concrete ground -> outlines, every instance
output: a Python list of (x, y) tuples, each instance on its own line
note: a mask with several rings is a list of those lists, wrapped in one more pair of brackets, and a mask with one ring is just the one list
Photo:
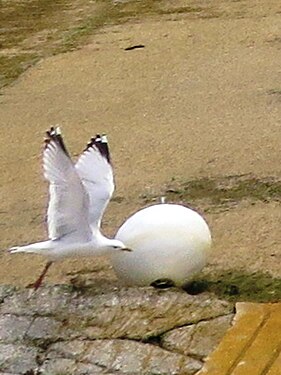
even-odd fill
[[(254, 3), (248, 1), (230, 2), (213, 1), (211, 7), (197, 13), (181, 13), (150, 16), (141, 21), (103, 28), (90, 39), (89, 44), (78, 50), (44, 59), (24, 74), (13, 84), (3, 89), (0, 98), (1, 133), (0, 144), (1, 250), (0, 282), (25, 285), (35, 280), (45, 261), (34, 255), (8, 255), (5, 250), (13, 245), (22, 244), (46, 238), (44, 218), (47, 201), (47, 186), (42, 177), (41, 154), (44, 132), (51, 124), (60, 124), (72, 155), (77, 156), (91, 136), (98, 132), (106, 132), (109, 137), (116, 178), (116, 196), (105, 215), (103, 227), (106, 234), (113, 235), (124, 220), (133, 212), (145, 204), (141, 197), (145, 195), (160, 196), (173, 181), (179, 183), (202, 177), (213, 178), (251, 173), (259, 178), (271, 176), (279, 180), (281, 175), (280, 152), (281, 85), (280, 2), (271, 0)], [(281, 212), (278, 202), (255, 202), (246, 199), (230, 209), (220, 212), (206, 211), (206, 218), (210, 225), (214, 240), (213, 254), (208, 268), (211, 272), (221, 269), (268, 272), (273, 276), (280, 276)], [(99, 259), (68, 260), (54, 266), (47, 278), (48, 283), (67, 282), (79, 272), (97, 280), (114, 276), (106, 261)], [(125, 47), (143, 43), (144, 48), (125, 51)], [(191, 5), (205, 5), (203, 1), (191, 1)]]

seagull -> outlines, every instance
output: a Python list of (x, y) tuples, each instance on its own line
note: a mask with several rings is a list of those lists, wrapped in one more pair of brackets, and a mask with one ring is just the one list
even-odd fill
[(59, 127), (52, 127), (46, 132), (45, 147), (43, 154), (43, 163), (44, 177), (49, 183), (49, 203), (47, 211), (48, 240), (34, 243), (24, 246), (17, 246), (9, 249), (9, 253), (34, 253), (46, 256), (49, 260), (40, 276), (32, 286), (35, 290), (39, 288), (48, 270), (54, 261), (68, 257), (79, 256), (89, 256), (110, 255), (115, 252), (126, 251), (132, 251), (117, 239), (109, 239), (102, 234), (100, 229), (102, 216), (114, 191), (114, 179), (107, 139), (105, 135), (97, 135), (91, 139), (75, 165), (67, 150)]

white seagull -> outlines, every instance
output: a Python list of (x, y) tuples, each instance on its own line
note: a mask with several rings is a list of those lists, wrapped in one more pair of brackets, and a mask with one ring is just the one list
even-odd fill
[(75, 256), (87, 256), (110, 255), (117, 251), (131, 251), (120, 240), (106, 238), (100, 231), (101, 218), (114, 190), (114, 183), (113, 174), (106, 135), (98, 135), (89, 142), (76, 164), (73, 163), (65, 146), (59, 127), (55, 128), (51, 127), (47, 134), (43, 156), (44, 177), (49, 181), (49, 204), (47, 212), (47, 220), (49, 240), (30, 244), (25, 246), (17, 246), (9, 249), (10, 253), (35, 253), (47, 256), (49, 260), (40, 276), (33, 285), (36, 290), (41, 284), (44, 277), (53, 261), (63, 258)]

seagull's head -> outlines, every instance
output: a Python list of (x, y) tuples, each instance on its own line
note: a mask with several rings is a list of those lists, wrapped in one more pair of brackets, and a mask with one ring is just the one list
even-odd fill
[(110, 241), (110, 245), (107, 247), (111, 250), (115, 252), (118, 251), (123, 251), (130, 252), (133, 250), (129, 248), (122, 242), (114, 239)]

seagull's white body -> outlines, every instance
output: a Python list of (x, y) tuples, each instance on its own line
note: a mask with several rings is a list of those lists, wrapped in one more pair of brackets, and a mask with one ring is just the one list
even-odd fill
[(116, 239), (121, 241), (134, 250), (133, 252), (128, 254), (122, 253), (117, 256), (113, 254), (111, 258), (114, 269), (118, 277), (124, 281), (127, 285), (137, 285), (141, 286), (150, 285), (158, 280), (168, 280), (174, 285), (180, 286), (191, 280), (206, 264), (210, 252), (211, 244), (211, 236), (209, 228), (203, 217), (193, 210), (181, 205), (173, 204), (158, 204), (143, 209), (134, 214), (121, 226), (116, 235)]
[[(14, 247), (10, 249), (11, 253), (25, 252), (26, 253), (35, 253), (43, 255), (47, 257), (52, 261), (58, 260), (71, 257), (92, 256), (97, 256), (110, 255), (112, 251), (116, 251), (112, 246), (112, 242), (108, 242), (109, 239), (103, 236), (100, 232), (96, 234), (92, 234), (89, 240), (84, 242), (80, 239), (75, 239), (74, 236), (70, 239), (71, 238), (61, 238), (57, 240), (49, 240), (35, 243), (24, 246)], [(120, 242), (117, 243), (115, 241), (113, 242), (118, 248), (122, 249), (120, 246)]]
[(127, 250), (126, 246), (119, 240), (106, 238), (100, 231), (101, 218), (114, 190), (113, 172), (110, 162), (110, 157), (106, 137), (97, 135), (89, 144), (78, 160), (76, 164), (73, 163), (65, 147), (59, 128), (52, 128), (47, 133), (46, 145), (43, 155), (44, 176), (49, 182), (49, 193), (50, 197), (47, 216), (49, 240), (28, 245), (10, 248), (10, 253), (16, 253), (21, 252), (42, 254), (48, 257), (50, 261), (73, 256), (106, 255), (118, 250)]

